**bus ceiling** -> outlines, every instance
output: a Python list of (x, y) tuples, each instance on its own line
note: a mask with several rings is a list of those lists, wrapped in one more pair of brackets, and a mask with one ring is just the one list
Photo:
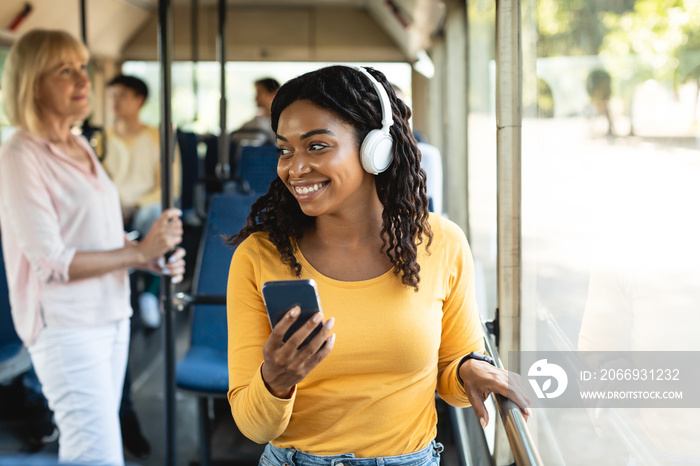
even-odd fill
[[(430, 48), (431, 36), (441, 29), (445, 13), (445, 3), (437, 0), (227, 0), (227, 61), (316, 61), (415, 62), (421, 52)], [(157, 60), (157, 0), (86, 0), (87, 43), (94, 57), (115, 60)], [(59, 28), (69, 31), (77, 37), (81, 37), (80, 0), (4, 0), (0, 15), (0, 44), (9, 45), (22, 33), (34, 28)], [(218, 28), (216, 0), (198, 0), (198, 60), (215, 61)], [(173, 0), (173, 59), (190, 60), (192, 56), (191, 15), (193, 0)]]

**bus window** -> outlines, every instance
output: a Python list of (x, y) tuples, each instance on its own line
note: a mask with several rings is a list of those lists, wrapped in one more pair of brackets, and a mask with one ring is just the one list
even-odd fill
[[(700, 248), (697, 241), (698, 215), (691, 214), (700, 195), (698, 149), (698, 19), (700, 11), (690, 2), (676, 2), (671, 9), (653, 7), (650, 1), (573, 3), (561, 0), (542, 2), (522, 1), (523, 99), (522, 154), (522, 317), (521, 349), (544, 351), (697, 351), (698, 305), (700, 301)], [(655, 409), (646, 404), (607, 403), (611, 409), (541, 409), (533, 425), (545, 464), (641, 464), (639, 458), (651, 455), (661, 464), (698, 460), (700, 453), (690, 439), (700, 431), (697, 409)], [(622, 427), (634, 435), (626, 439), (615, 433)], [(642, 451), (630, 439), (647, 448)]]
[[(173, 121), (179, 126), (200, 133), (219, 133), (219, 118), (220, 78), (218, 62), (201, 62), (197, 63), (198, 97), (194, 95), (192, 81), (192, 62), (174, 62), (172, 68)], [(231, 132), (256, 115), (254, 80), (270, 75), (281, 83), (306, 72), (329, 65), (331, 63), (303, 62), (228, 62), (226, 66), (227, 86), (227, 126)], [(158, 62), (126, 61), (122, 68), (124, 74), (132, 74), (145, 80), (155, 97), (160, 94), (160, 71)], [(404, 89), (411, 89), (411, 66), (405, 63), (375, 63), (368, 65), (379, 69), (387, 75), (388, 79)], [(158, 98), (146, 102), (143, 111), (143, 120), (148, 124), (157, 125), (160, 117)], [(198, 115), (195, 122), (195, 98), (197, 98)]]
[(496, 258), (497, 224), (496, 122), (495, 113), (495, 0), (468, 3), (469, 85), (468, 144), (469, 239), (474, 258), (479, 306), (482, 315), (487, 320), (493, 319), (497, 303), (497, 267)]

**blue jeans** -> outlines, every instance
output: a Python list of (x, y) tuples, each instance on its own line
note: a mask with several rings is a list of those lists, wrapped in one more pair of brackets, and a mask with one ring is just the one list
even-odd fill
[(440, 442), (432, 441), (427, 447), (414, 453), (393, 456), (370, 458), (356, 458), (354, 454), (350, 453), (328, 456), (322, 456), (305, 453), (294, 449), (285, 449), (276, 447), (268, 443), (259, 462), (263, 466), (440, 466), (440, 454), (444, 448)]

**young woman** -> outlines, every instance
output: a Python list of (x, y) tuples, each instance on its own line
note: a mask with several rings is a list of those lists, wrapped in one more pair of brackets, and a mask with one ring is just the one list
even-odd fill
[(118, 194), (86, 140), (71, 133), (71, 125), (88, 115), (90, 82), (86, 72), (88, 53), (84, 45), (63, 31), (34, 30), (21, 37), (10, 49), (2, 76), (3, 101), (7, 116), (19, 130), (0, 149), (0, 220), (2, 243), (15, 328), (29, 350), (34, 367), (59, 429), (59, 460), (63, 462), (109, 465), (124, 464), (118, 413), (129, 344), (130, 296), (127, 267), (137, 267), (169, 274), (178, 282), (184, 271), (184, 251), (179, 248), (161, 268), (158, 260), (181, 241), (182, 229), (178, 210), (165, 211), (141, 243), (132, 243), (125, 240)]
[[(321, 465), (340, 458), (344, 464), (375, 464), (379, 456), (384, 464), (437, 464), (442, 447), (435, 443), (436, 428), (435, 389), (446, 402), (459, 406), (473, 405), (483, 424), (489, 421), (482, 401), (492, 390), (508, 396), (507, 372), (498, 370), (471, 352), (483, 352), (483, 338), (475, 296), (472, 258), (464, 233), (452, 222), (428, 212), (424, 173), (420, 168), (420, 156), (409, 126), (410, 109), (398, 99), (383, 74), (373, 69), (332, 66), (294, 78), (279, 89), (272, 106), (272, 125), (279, 147), (278, 178), (254, 205), (246, 227), (230, 240), (239, 245), (231, 263), (228, 290), (230, 402), (239, 430), (258, 443), (268, 442), (260, 464)], [(283, 335), (301, 313), (294, 307), (271, 332), (260, 289), (265, 281), (312, 277), (317, 282), (324, 316), (316, 315), (283, 343)], [(528, 401), (521, 389), (510, 393), (526, 415)], [(304, 348), (297, 348), (321, 321), (323, 328)]]

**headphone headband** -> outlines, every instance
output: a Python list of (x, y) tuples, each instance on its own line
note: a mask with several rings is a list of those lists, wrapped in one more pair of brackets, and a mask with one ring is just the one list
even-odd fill
[(393, 142), (390, 132), (390, 128), (393, 124), (391, 104), (387, 93), (385, 89), (365, 68), (357, 66), (349, 66), (352, 68), (364, 74), (371, 82), (380, 100), (382, 115), (382, 128), (369, 131), (360, 146), (360, 157), (363, 168), (369, 173), (376, 175), (385, 171), (389, 166), (393, 159)]
[(380, 99), (382, 114), (382, 132), (388, 135), (389, 133), (389, 128), (393, 125), (393, 121), (390, 101), (387, 93), (385, 89), (364, 67), (358, 66), (350, 66), (359, 71), (369, 78)]

